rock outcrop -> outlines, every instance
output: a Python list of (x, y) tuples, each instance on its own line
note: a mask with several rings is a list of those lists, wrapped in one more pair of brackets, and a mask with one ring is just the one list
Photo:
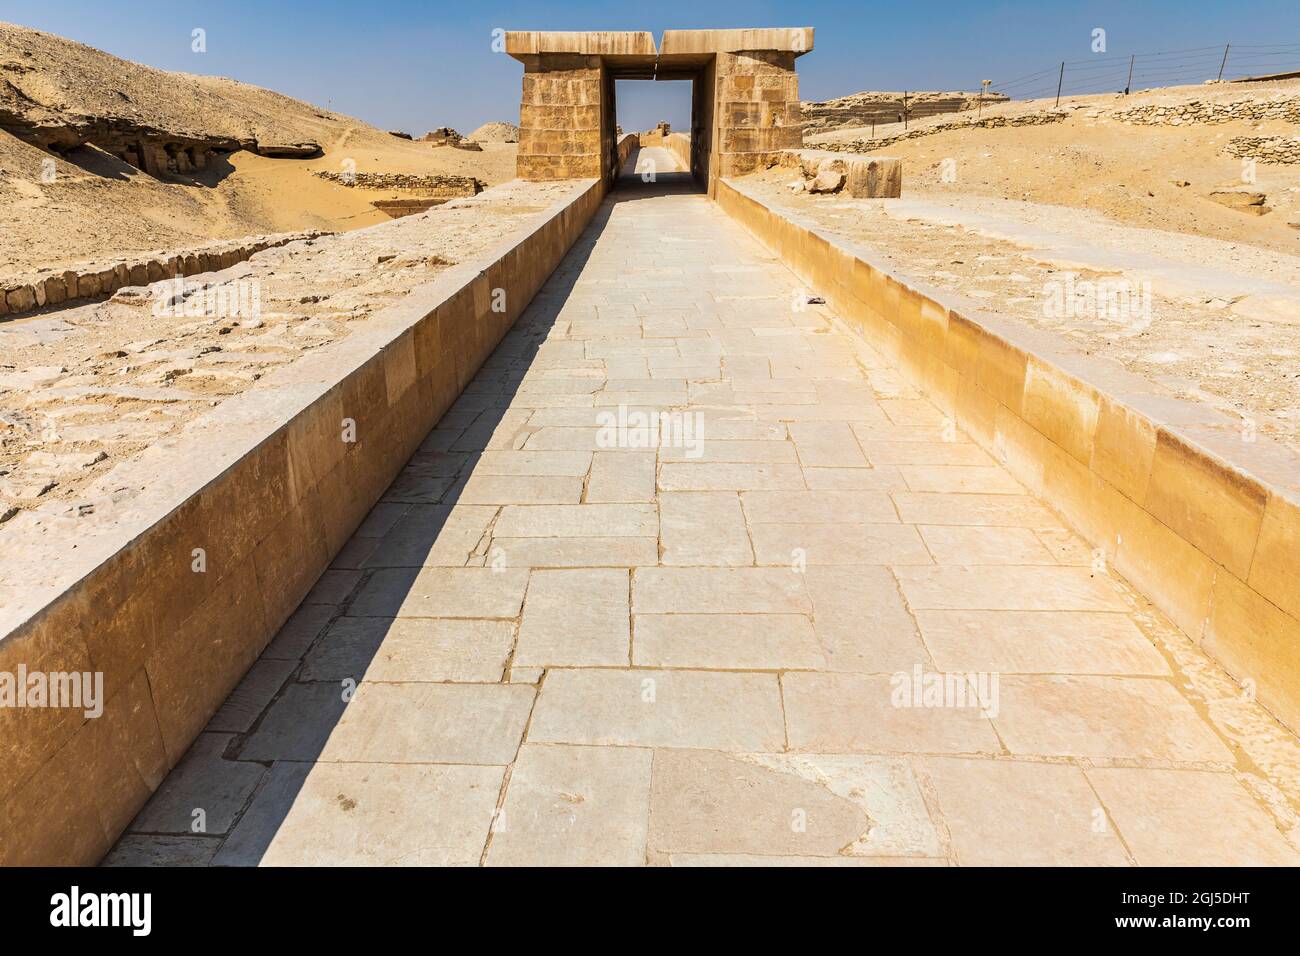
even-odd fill
[(255, 142), (252, 148), (257, 154), (269, 157), (286, 158), (308, 158), (319, 156), (322, 151), (320, 145), (313, 141), (304, 141), (302, 142)]
[(311, 156), (320, 154), (320, 146), (311, 136), (326, 116), (307, 104), (226, 79), (167, 72), (140, 66), (72, 41), (9, 24), (0, 24), (0, 129), (33, 146), (61, 156), (89, 144), (149, 174), (185, 174), (206, 168), (212, 155), (245, 149), (269, 156)]
[(1265, 215), (1272, 210), (1266, 204), (1266, 193), (1240, 189), (1213, 190), (1209, 195), (1210, 199), (1229, 208), (1252, 215), (1260, 216)]

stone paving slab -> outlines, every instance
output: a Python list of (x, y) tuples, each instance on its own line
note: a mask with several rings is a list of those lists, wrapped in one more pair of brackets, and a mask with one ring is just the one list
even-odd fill
[[(105, 862), (156, 865), (628, 865), (739, 866), (1296, 864), (1300, 754), (1298, 742), (1142, 600), (1056, 516), (822, 307), (798, 308), (803, 285), (680, 176), (617, 189), (551, 279), (126, 834)], [(206, 831), (193, 831), (194, 810), (204, 810)]]

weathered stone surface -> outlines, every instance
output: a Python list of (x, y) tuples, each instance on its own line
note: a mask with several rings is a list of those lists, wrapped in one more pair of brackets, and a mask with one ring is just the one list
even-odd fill
[(105, 867), (160, 867), (205, 866), (210, 865), (219, 847), (219, 839), (215, 837), (187, 836), (128, 835), (122, 838), (99, 864)]
[(352, 616), (375, 617), (510, 618), (517, 615), (522, 604), (528, 577), (527, 571), (511, 568), (499, 571), (483, 568), (382, 568), (374, 572), (347, 611)]
[(923, 763), (924, 771), (934, 787), (959, 863), (974, 866), (1016, 865), (1061, 866), (1128, 866), (1124, 846), (1107, 819), (1105, 811), (1080, 769), (1056, 764), (932, 757)]
[(269, 780), (213, 862), (220, 866), (465, 866), (478, 864), (488, 836), (503, 775), (502, 767), (383, 764), (276, 763)]
[(1276, 824), (1231, 774), (1135, 768), (1096, 768), (1086, 771), (1115, 826), (1119, 828), (1139, 865), (1155, 866), (1300, 866), (1300, 856), (1282, 835)]
[[(1257, 705), (1238, 699), (1197, 648), (1182, 644), (1036, 495), (949, 423), (949, 416), (811, 308), (792, 324), (788, 306), (797, 284), (700, 197), (667, 194), (652, 202), (614, 202), (475, 377), (456, 380), (464, 393), (425, 441), (396, 426), (426, 400), (400, 400), (417, 378), (398, 342), (349, 407), (400, 401), (380, 441), (319, 467), (314, 456), (291, 458), (307, 494), (343, 461), (347, 473), (315, 499), (328, 521), (358, 532), (330, 574), (282, 638), (274, 660), (308, 659), (232, 756), (243, 762), (278, 762), (226, 842), (223, 862), (450, 862), (872, 865), (1018, 861), (1112, 862), (1117, 842), (1142, 863), (1142, 829), (1178, 844), (1165, 828), (1188, 828), (1186, 809), (1157, 785), (1137, 784), (1134, 799), (1091, 796), (1090, 774), (1201, 766), (1224, 778), (1246, 758), (1254, 773), (1218, 813), (1263, 820), (1288, 787), (1288, 740)], [(579, 504), (420, 504), (389, 497), (358, 463), (390, 454), (393, 474), (451, 481), (472, 477), (582, 480)], [(703, 410), (708, 460), (691, 461), (677, 448), (599, 446), (594, 415), (608, 402)], [(924, 675), (982, 676), (999, 687), (987, 717), (967, 703), (900, 699), (896, 691)], [(740, 534), (804, 536), (840, 564), (738, 565)], [(591, 501), (601, 457), (635, 455), (639, 500)], [(1190, 827), (1207, 858), (1240, 859), (1222, 840), (1266, 847), (1268, 828), (1239, 831), (1211, 820)], [(1231, 574), (1216, 579), (1214, 610), (1229, 616), (1206, 640), (1245, 649)], [(944, 566), (906, 566), (889, 539), (858, 534), (863, 526), (908, 534)], [(600, 658), (612, 633), (625, 654), (629, 614), (632, 659), (558, 667), (561, 656)], [(1285, 554), (1287, 513), (1260, 526), (1263, 554)], [(1006, 402), (1026, 377), (1011, 361), (990, 367)], [(360, 480), (370, 497), (335, 519), (331, 502)], [(753, 493), (757, 469), (778, 466), (789, 485)], [(468, 336), (480, 313), (455, 313), (440, 328)], [(672, 471), (696, 471), (702, 491), (676, 491)], [(388, 680), (371, 674), (391, 639), (396, 650)], [(1285, 595), (1286, 572), (1270, 571), (1259, 585)], [(365, 565), (385, 540), (392, 564)], [(19, 821), (10, 803), (0, 802), (0, 827)], [(1245, 631), (1279, 644), (1284, 627)], [(647, 463), (671, 480), (647, 487)], [(329, 412), (320, 427), (333, 440), (338, 412)], [(696, 565), (669, 566), (669, 554), (687, 554)], [(949, 459), (925, 446), (966, 447)], [(529, 664), (528, 644), (553, 648)], [(418, 370), (432, 354), (417, 342)], [(354, 694), (348, 677), (366, 667)]]
[(1134, 758), (1232, 763), (1231, 754), (1218, 737), (1167, 681), (1153, 679), (1110, 679), (1095, 677), (1011, 677), (1001, 680), (999, 712), (994, 722), (1011, 753), (1050, 756)]
[(528, 738), (539, 742), (704, 748), (731, 751), (763, 751), (782, 748), (784, 738), (776, 677), (767, 675), (669, 671), (585, 670), (556, 670), (548, 674), (533, 715)]
[(333, 623), (306, 659), (300, 677), (306, 681), (427, 681), (494, 682), (500, 680), (513, 642), (513, 627), (509, 621), (361, 618), (344, 617)]
[(565, 666), (627, 665), (630, 656), (629, 581), (627, 572), (621, 569), (534, 570), (531, 574), (523, 610), (514, 662), (524, 666)]
[(131, 825), (131, 832), (183, 834), (226, 834), (248, 802), (267, 769), (258, 763), (224, 759), (224, 754), (232, 743), (233, 734), (204, 733), (199, 737)]
[(489, 866), (635, 866), (646, 862), (646, 834), (650, 807), (651, 751), (639, 748), (579, 747), (528, 744), (523, 747), (511, 774), (502, 811), (495, 824), (487, 860)]
[(1000, 747), (996, 733), (978, 706), (957, 707), (900, 706), (896, 704), (896, 685), (890, 678), (801, 672), (783, 675), (782, 685), (791, 750), (808, 753), (997, 753)]

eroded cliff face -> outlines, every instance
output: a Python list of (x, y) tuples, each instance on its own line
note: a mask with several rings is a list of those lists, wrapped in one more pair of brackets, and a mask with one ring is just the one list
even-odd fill
[[(908, 120), (978, 108), (982, 95), (977, 92), (945, 92), (909, 91), (905, 92), (861, 92), (822, 102), (805, 101), (801, 104), (806, 132), (810, 133), (843, 128), (902, 122), (905, 108)], [(1009, 98), (1002, 93), (988, 92), (982, 96), (984, 106), (1007, 102)]]
[[(316, 138), (304, 135), (300, 118), (329, 119), (311, 106), (225, 79), (165, 72), (129, 62), (72, 41), (9, 24), (0, 24), (0, 129), (32, 145), (61, 155), (90, 144), (152, 175), (183, 174), (206, 167), (212, 153), (246, 149), (270, 156), (310, 156), (320, 154)], [(286, 103), (299, 108), (285, 112)], [(288, 123), (279, 117), (288, 112)]]

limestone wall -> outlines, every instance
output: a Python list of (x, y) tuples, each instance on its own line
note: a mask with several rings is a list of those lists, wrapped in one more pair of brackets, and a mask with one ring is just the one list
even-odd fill
[(34, 274), (16, 276), (0, 281), (0, 316), (14, 316), (40, 308), (110, 295), (122, 287), (143, 286), (163, 279), (194, 275), (226, 268), (243, 261), (259, 252), (295, 241), (329, 234), (317, 230), (225, 242), (169, 253), (149, 254), (139, 258), (93, 263), (80, 263), (55, 273), (45, 269)]
[(617, 149), (617, 169), (621, 171), (624, 167), (632, 154), (638, 147), (641, 143), (639, 134), (625, 134), (619, 139)]
[(446, 196), (450, 198), (475, 195), (485, 187), (486, 183), (474, 177), (449, 174), (427, 175), (388, 173), (356, 173), (348, 174), (330, 170), (316, 171), (314, 175), (348, 187), (418, 191), (430, 195)]
[(863, 249), (819, 232), (815, 226), (771, 209), (739, 182), (724, 182), (718, 186), (719, 205), (741, 222), (974, 439), (999, 459), (1029, 490), (1054, 506), (1097, 550), (1094, 557), (1113, 566), (1288, 726), (1300, 726), (1300, 458), (1260, 435), (1244, 442), (1239, 427), (1210, 407), (1183, 401), (1154, 383), (1068, 349), (1066, 344), (980, 309), (979, 303), (937, 293), (892, 274)]
[(976, 109), (982, 104), (988, 106), (1009, 102), (1009, 98), (1004, 94), (992, 92), (983, 95), (969, 92), (945, 92), (911, 91), (906, 94), (902, 92), (862, 92), (822, 102), (803, 102), (801, 107), (806, 133), (820, 132), (840, 128), (902, 122), (905, 106), (908, 117), (918, 119), (938, 115)]
[(1300, 96), (1275, 96), (1271, 97), (1254, 97), (1235, 100), (1189, 100), (1184, 102), (1148, 104), (1114, 111), (1110, 116), (1123, 122), (1144, 125), (1163, 125), (1176, 126), (1194, 123), (1216, 124), (1238, 120), (1259, 120), (1278, 119), (1300, 124)]
[(602, 178), (605, 172), (606, 145), (602, 125), (606, 108), (605, 86), (610, 82), (599, 56), (549, 54), (524, 58), (525, 68), (522, 91), (517, 169), (518, 178), (529, 180)]
[(981, 129), (1052, 124), (1067, 119), (1067, 111), (1053, 111), (1009, 116), (993, 116), (970, 120), (957, 120), (924, 126), (889, 135), (859, 140), (817, 143), (817, 149), (841, 152), (868, 152), (884, 148), (901, 141), (920, 138), (951, 130)]
[(710, 179), (743, 175), (769, 166), (778, 160), (781, 150), (802, 147), (802, 125), (794, 51), (762, 50), (737, 53), (721, 52), (715, 57), (717, 139), (713, 149)]
[[(216, 711), (534, 295), (593, 216), (605, 192), (601, 180), (575, 181), (563, 199), (484, 256), (461, 262), (376, 315), (365, 330), (301, 358), (215, 408), (165, 445), (151, 446), (133, 467), (134, 479), (147, 488), (95, 529), (61, 537), (6, 538), (0, 557), (0, 671), (102, 672), (107, 703), (98, 719), (68, 708), (0, 707), (0, 865), (89, 865), (100, 859)], [(204, 571), (195, 571), (195, 548), (205, 553)]]
[(1253, 158), (1263, 163), (1276, 164), (1300, 164), (1300, 138), (1294, 137), (1272, 136), (1259, 137), (1255, 136), (1231, 138), (1224, 148), (1225, 152), (1238, 157)]
[(691, 139), (688, 135), (680, 133), (672, 133), (663, 138), (662, 145), (673, 153), (686, 169), (692, 169), (692, 152)]

